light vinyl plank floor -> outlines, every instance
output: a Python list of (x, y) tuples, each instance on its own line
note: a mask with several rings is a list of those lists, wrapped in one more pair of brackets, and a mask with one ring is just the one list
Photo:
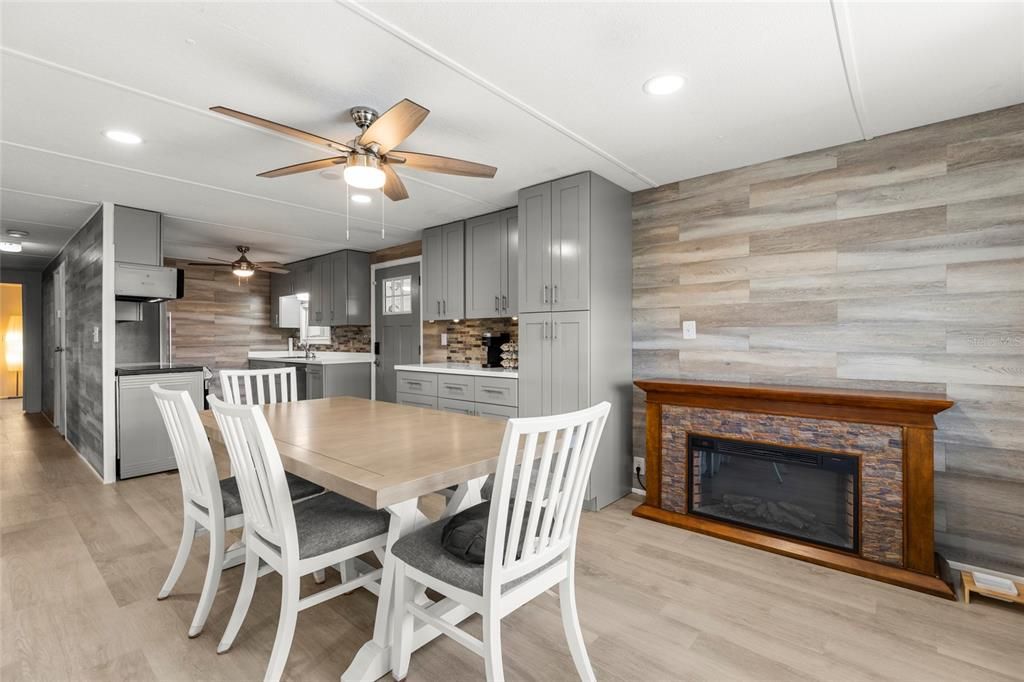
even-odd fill
[[(602, 511), (583, 515), (578, 552), (578, 600), (584, 634), (598, 679), (613, 681), (654, 680), (1024, 680), (1024, 610), (981, 599), (965, 606), (632, 517), (629, 513), (640, 500), (631, 496)], [(261, 579), (248, 617), (231, 652), (217, 656), (215, 647), (228, 619), (241, 577), (240, 568), (225, 573), (205, 631), (192, 641), (186, 635), (202, 583), (208, 542), (202, 536), (171, 598), (159, 603), (155, 597), (173, 558), (181, 530), (180, 488), (176, 474), (161, 474), (105, 486), (42, 417), (22, 415), (18, 401), (2, 401), (0, 408), (0, 671), (1, 680), (261, 680), (277, 627), (281, 580), (274, 574)], [(371, 636), (376, 598), (363, 590), (302, 612), (285, 674), (287, 679), (336, 681), (361, 644)], [(504, 620), (503, 645), (506, 675), (510, 680), (569, 681), (576, 677), (562, 631), (557, 599), (552, 593), (539, 598)], [(421, 649), (412, 659), (409, 680), (482, 680), (482, 661), (443, 637)], [(304, 595), (321, 589), (309, 580), (303, 583)], [(479, 618), (465, 627), (479, 637)], [(328, 586), (339, 580), (331, 571)]]

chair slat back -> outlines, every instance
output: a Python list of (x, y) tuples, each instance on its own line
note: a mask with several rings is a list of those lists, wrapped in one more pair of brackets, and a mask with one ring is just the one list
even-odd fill
[(296, 368), (292, 367), (238, 370), (220, 370), (220, 379), (225, 401), (233, 404), (246, 405), (259, 405), (298, 401)]
[[(549, 563), (574, 546), (587, 484), (598, 446), (611, 406), (607, 401), (574, 413), (546, 417), (510, 419), (507, 425), (498, 464), (491, 501), (485, 557), (485, 590), (500, 590), (501, 585)], [(517, 462), (520, 471), (516, 480)]]
[(247, 529), (255, 532), (262, 538), (279, 547), (281, 551), (297, 553), (297, 533), (291, 499), (281, 459), (265, 416), (259, 406), (232, 405), (211, 396), (210, 405), (222, 434), (238, 485)]
[(171, 391), (154, 384), (151, 388), (169, 436), (179, 472), (185, 503), (192, 502), (208, 510), (210, 514), (222, 513), (223, 509), (218, 475), (211, 447), (192, 399), (187, 391)]

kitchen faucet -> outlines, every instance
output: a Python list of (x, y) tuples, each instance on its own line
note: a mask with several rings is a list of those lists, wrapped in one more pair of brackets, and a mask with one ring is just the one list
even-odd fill
[(316, 354), (308, 342), (304, 343), (300, 342), (297, 346), (298, 349), (304, 351), (304, 358), (308, 360), (316, 358)]

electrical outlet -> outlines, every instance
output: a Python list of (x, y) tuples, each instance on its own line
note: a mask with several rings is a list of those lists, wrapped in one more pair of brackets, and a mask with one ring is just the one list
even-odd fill
[(93, 343), (100, 343), (100, 327), (96, 326), (93, 326)]
[(441, 336), (440, 345), (443, 347), (448, 345), (448, 334), (443, 332), (442, 332), (440, 336)]
[(641, 457), (633, 457), (633, 466), (634, 472), (639, 466), (641, 475), (645, 475), (645, 458)]
[(683, 321), (683, 338), (686, 340), (691, 340), (696, 338), (696, 324), (694, 320)]

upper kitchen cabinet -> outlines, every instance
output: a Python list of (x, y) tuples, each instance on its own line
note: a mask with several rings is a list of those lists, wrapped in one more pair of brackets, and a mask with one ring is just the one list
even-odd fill
[(590, 173), (583, 173), (521, 190), (519, 195), (520, 243), (523, 257), (519, 259), (519, 308), (521, 312), (537, 312), (587, 310), (591, 305), (591, 240), (596, 227), (601, 228), (609, 222), (599, 215), (596, 224), (592, 220), (594, 205), (621, 196), (624, 190)]
[(465, 229), (466, 249), (465, 263), (466, 305), (465, 316), (470, 319), (513, 316), (517, 314), (518, 246), (517, 209), (513, 208), (467, 220)]
[(465, 225), (463, 221), (424, 230), (422, 243), (423, 313), (425, 318), (429, 320), (465, 319)]
[(116, 205), (114, 209), (114, 232), (115, 262), (162, 266), (161, 214), (151, 211)]
[(293, 284), (292, 289), (292, 294), (311, 293), (312, 271), (312, 262), (308, 260), (296, 263), (288, 264), (285, 269), (290, 270)]
[(307, 304), (309, 324), (319, 326), (370, 325), (370, 260), (368, 252), (340, 251), (288, 265), (289, 274), (272, 274), (271, 279), (271, 322), (274, 327), (291, 328), (299, 326), (292, 308), (285, 309), (281, 304), (281, 298), (302, 293), (310, 295)]
[(270, 290), (271, 326), (275, 328), (281, 327), (280, 304), (280, 297), (289, 296), (293, 294), (292, 283), (293, 274), (290, 272), (286, 274), (276, 273), (270, 273)]
[(330, 268), (330, 261), (325, 257), (320, 257), (310, 260), (310, 284), (308, 305), (309, 325), (326, 326), (330, 312), (331, 301), (325, 299), (331, 295), (332, 287)]

